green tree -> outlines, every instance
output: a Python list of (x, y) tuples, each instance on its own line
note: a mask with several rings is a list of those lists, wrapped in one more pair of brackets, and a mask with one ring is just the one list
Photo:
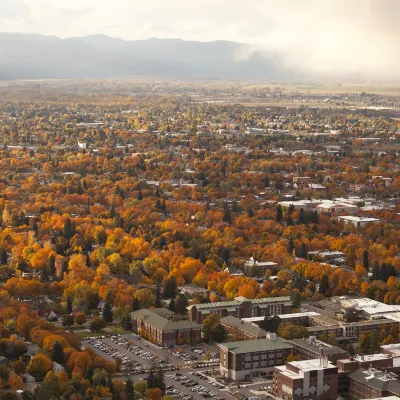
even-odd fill
[(278, 205), (276, 213), (276, 220), (279, 224), (281, 222), (283, 217), (283, 213), (281, 205)]
[(221, 342), (225, 340), (226, 336), (225, 331), (220, 322), (220, 316), (216, 314), (211, 314), (203, 321), (202, 328), (205, 341), (209, 343), (213, 343), (214, 341)]
[(104, 304), (102, 311), (102, 316), (105, 322), (108, 324), (112, 323), (113, 319), (113, 312), (111, 304), (107, 301)]
[(175, 302), (174, 300), (175, 308), (175, 312), (179, 314), (185, 314), (187, 310), (186, 309), (187, 305), (188, 307), (188, 300), (185, 295), (181, 294), (175, 297)]
[(278, 336), (288, 340), (304, 338), (309, 336), (309, 334), (306, 327), (300, 326), (289, 322), (285, 322), (280, 324), (278, 330)]
[(63, 233), (65, 238), (67, 239), (71, 239), (74, 235), (74, 228), (70, 219), (71, 218), (67, 218), (64, 223)]
[(173, 276), (171, 276), (171, 277), (165, 280), (163, 286), (163, 297), (166, 298), (170, 298), (174, 296), (175, 296), (177, 288), (176, 278)]
[(126, 380), (125, 391), (125, 396), (126, 400), (135, 400), (135, 393), (133, 383), (131, 379), (129, 377), (127, 381)]
[(64, 326), (68, 328), (70, 328), (73, 324), (74, 326), (75, 319), (73, 315), (71, 314), (65, 314), (64, 316), (63, 314), (62, 325)]
[(64, 364), (64, 353), (63, 346), (58, 342), (56, 342), (53, 347), (51, 359), (56, 362), (60, 364)]
[(90, 328), (91, 330), (96, 332), (100, 331), (106, 327), (106, 323), (104, 319), (100, 317), (94, 317), (90, 324)]

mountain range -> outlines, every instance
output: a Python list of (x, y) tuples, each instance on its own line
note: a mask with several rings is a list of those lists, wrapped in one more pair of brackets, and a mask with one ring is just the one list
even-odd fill
[(265, 54), (255, 50), (248, 44), (225, 41), (200, 42), (177, 39), (155, 39), (128, 41), (101, 35), (63, 39), (53, 36), (12, 33), (0, 33), (0, 80), (15, 79), (80, 78), (100, 78), (123, 77), (202, 79), (285, 79), (293, 77), (293, 73), (287, 70), (282, 66), (278, 57)]

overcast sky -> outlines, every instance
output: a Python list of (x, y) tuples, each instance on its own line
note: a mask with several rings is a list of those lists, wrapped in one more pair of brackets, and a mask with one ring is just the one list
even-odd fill
[(400, 67), (400, 59), (398, 47), (400, 36), (400, 27), (398, 20), (400, 13), (400, 0), (188, 0), (0, 0), (0, 31), (34, 33), (65, 37), (101, 34), (132, 40), (152, 37), (207, 41), (223, 39), (250, 43), (269, 51), (280, 53), (288, 65), (309, 71), (329, 73), (341, 71), (356, 72), (361, 70), (370, 75), (391, 75), (393, 70)]

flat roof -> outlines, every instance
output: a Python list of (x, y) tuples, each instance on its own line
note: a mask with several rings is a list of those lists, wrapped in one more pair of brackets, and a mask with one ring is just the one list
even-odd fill
[(226, 349), (230, 352), (237, 354), (256, 352), (285, 349), (292, 349), (293, 346), (287, 341), (277, 338), (276, 340), (266, 339), (261, 339), (240, 341), (221, 344), (217, 345), (222, 349)]

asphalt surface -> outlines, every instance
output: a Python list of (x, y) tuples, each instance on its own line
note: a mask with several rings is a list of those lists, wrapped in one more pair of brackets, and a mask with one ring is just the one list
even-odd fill
[[(170, 386), (189, 396), (194, 400), (200, 400), (205, 398), (197, 394), (197, 392), (191, 391), (191, 387), (185, 387), (181, 381), (176, 381), (170, 376), (179, 373), (183, 376), (187, 376), (189, 379), (193, 380), (213, 393), (219, 396), (220, 400), (231, 400), (235, 399), (229, 393), (228, 388), (222, 390), (211, 385), (215, 380), (213, 378), (201, 379), (193, 374), (193, 372), (201, 372), (212, 369), (218, 369), (218, 367), (209, 367), (194, 369), (185, 366), (185, 362), (172, 354), (166, 349), (160, 348), (132, 334), (122, 336), (132, 342), (132, 344), (139, 346), (144, 350), (157, 357), (163, 359), (166, 364), (171, 364), (175, 366), (181, 365), (180, 371), (165, 371), (165, 380), (166, 386)], [(123, 347), (112, 341), (111, 338), (102, 338), (101, 341), (108, 346), (117, 350), (131, 359), (146, 367), (150, 367), (150, 362), (141, 358)], [(264, 396), (254, 394), (252, 391), (268, 384), (272, 384), (271, 381), (266, 382), (264, 381), (259, 383), (250, 384), (245, 388), (234, 388), (233, 391), (237, 391), (242, 395), (246, 397), (257, 397), (261, 400)], [(114, 360), (111, 356), (94, 347), (90, 344), (83, 340), (84, 347), (91, 347), (96, 353), (101, 355), (106, 359), (111, 361)], [(181, 346), (182, 351), (194, 356), (200, 361), (204, 357), (191, 351), (192, 346)], [(139, 380), (146, 379), (146, 374), (140, 375), (121, 376), (123, 380), (130, 378), (135, 382)], [(217, 346), (211, 346), (203, 345), (202, 347), (219, 354)], [(211, 396), (208, 399), (214, 400)]]

